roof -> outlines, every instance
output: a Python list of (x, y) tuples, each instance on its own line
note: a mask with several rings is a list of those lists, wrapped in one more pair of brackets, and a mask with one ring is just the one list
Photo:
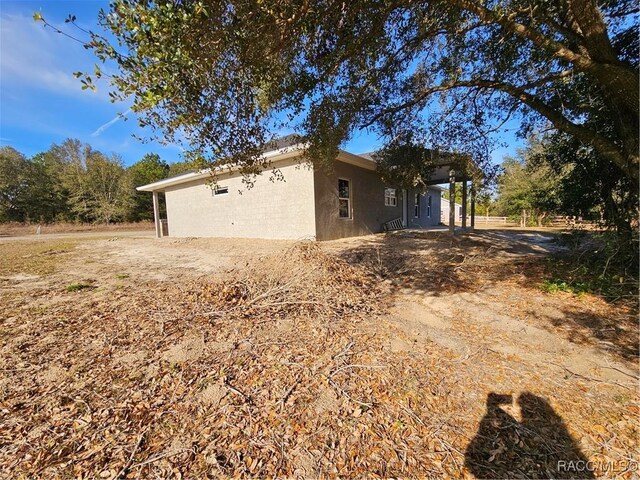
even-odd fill
[(291, 147), (297, 145), (301, 143), (301, 137), (296, 134), (290, 134), (285, 136), (277, 138), (265, 144), (264, 153), (268, 152), (281, 149), (287, 147)]
[[(231, 173), (240, 170), (240, 166), (236, 165), (224, 165), (218, 167), (189, 172), (137, 187), (136, 191), (145, 191), (149, 192), (162, 191), (169, 187), (192, 182), (210, 177), (214, 172), (225, 173)], [(289, 136), (269, 144), (269, 146), (280, 146), (279, 148), (265, 151), (262, 156), (274, 163), (301, 157), (304, 152), (305, 145), (300, 143), (293, 144), (294, 136)], [(372, 171), (376, 169), (376, 163), (371, 159), (340, 150), (337, 160), (367, 169)]]
[[(458, 181), (466, 177), (468, 178), (475, 174), (482, 174), (476, 163), (468, 154), (449, 152), (436, 149), (425, 149), (431, 157), (433, 161), (433, 169), (428, 180), (427, 185), (432, 186), (439, 184), (449, 183), (450, 170), (455, 170)], [(374, 157), (377, 151), (372, 151), (359, 154), (360, 157), (368, 159), (375, 162)]]
[[(210, 177), (214, 172), (225, 173), (232, 173), (241, 170), (239, 165), (222, 165), (218, 167), (185, 173), (145, 185), (137, 187), (136, 191), (146, 191), (150, 192), (161, 191), (169, 187), (199, 180)], [(263, 157), (273, 163), (291, 159), (302, 156), (306, 145), (300, 142), (301, 137), (294, 134), (276, 139), (266, 144)], [(461, 155), (442, 153), (432, 150), (439, 156), (436, 168), (428, 183), (430, 186), (438, 184), (448, 183), (450, 167), (452, 163), (451, 159), (458, 159)], [(359, 154), (354, 154), (340, 149), (337, 160), (364, 168), (368, 170), (376, 170), (376, 161), (372, 158), (376, 151)], [(471, 169), (478, 168), (471, 162)]]

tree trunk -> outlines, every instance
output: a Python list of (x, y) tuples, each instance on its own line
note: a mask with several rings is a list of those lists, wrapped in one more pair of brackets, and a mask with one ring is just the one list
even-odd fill
[(547, 214), (546, 212), (542, 212), (542, 213), (537, 215), (537, 225), (538, 227), (542, 227), (542, 225), (543, 221)]

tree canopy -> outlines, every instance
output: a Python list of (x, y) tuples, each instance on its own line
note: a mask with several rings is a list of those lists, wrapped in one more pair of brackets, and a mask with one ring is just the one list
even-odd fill
[[(117, 41), (113, 43), (99, 33), (91, 32), (86, 44), (102, 61), (115, 60), (117, 68), (110, 80), (113, 99), (131, 97), (142, 124), (154, 126), (163, 138), (182, 139), (199, 154), (211, 161), (235, 161), (251, 172), (261, 165), (260, 150), (281, 126), (293, 126), (309, 144), (310, 159), (332, 161), (339, 146), (358, 129), (370, 128), (387, 141), (470, 153), (478, 162), (488, 158), (493, 133), (513, 116), (520, 118), (523, 132), (549, 126), (588, 146), (630, 178), (638, 180), (638, 41), (635, 29), (638, 11), (636, 2), (600, 0), (498, 0), (481, 3), (467, 0), (356, 0), (349, 2), (293, 0), (167, 0), (151, 1), (115, 0), (99, 16), (100, 23)], [(574, 95), (577, 81), (588, 87), (590, 99), (586, 102)], [(607, 129), (594, 128), (586, 119), (595, 112), (606, 122)], [(92, 87), (102, 72), (98, 69), (82, 77), (86, 87)]]
[(166, 178), (173, 172), (182, 172), (192, 167), (192, 162), (186, 161), (168, 164), (156, 154), (146, 154), (141, 160), (126, 168), (117, 154), (106, 155), (77, 140), (68, 139), (60, 144), (55, 144), (48, 150), (29, 158), (11, 147), (0, 147), (0, 221), (49, 223), (58, 221), (100, 223), (109, 223), (123, 221), (141, 221), (154, 219), (151, 195), (147, 192), (136, 192), (135, 187)]
[(497, 208), (508, 216), (519, 217), (523, 211), (540, 227), (545, 218), (551, 214), (561, 213), (560, 205), (562, 192), (560, 190), (561, 176), (556, 173), (545, 160), (538, 156), (544, 147), (540, 142), (530, 142), (528, 148), (520, 151), (517, 158), (506, 158), (502, 163), (501, 173), (498, 177), (498, 197)]

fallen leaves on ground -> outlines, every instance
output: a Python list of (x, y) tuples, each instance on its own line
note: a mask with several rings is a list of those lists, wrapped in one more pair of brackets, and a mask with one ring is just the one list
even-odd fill
[[(69, 293), (47, 286), (3, 295), (0, 329), (2, 366), (0, 416), (0, 474), (15, 478), (164, 478), (275, 477), (459, 478), (468, 474), (466, 448), (476, 435), (489, 391), (534, 392), (548, 399), (586, 455), (603, 462), (633, 458), (637, 435), (637, 399), (634, 391), (559, 375), (556, 370), (511, 362), (494, 352), (479, 349), (461, 356), (432, 342), (415, 342), (385, 320), (391, 289), (369, 268), (354, 266), (312, 244), (302, 244), (281, 253), (249, 261), (214, 278), (181, 279), (177, 282), (150, 282), (101, 294), (91, 290)], [(517, 456), (537, 461), (501, 465), (503, 450), (495, 450), (492, 461), (500, 474), (539, 476), (555, 467), (538, 444), (540, 438), (515, 427)], [(550, 430), (544, 448), (565, 448)], [(543, 453), (528, 457), (526, 451)]]

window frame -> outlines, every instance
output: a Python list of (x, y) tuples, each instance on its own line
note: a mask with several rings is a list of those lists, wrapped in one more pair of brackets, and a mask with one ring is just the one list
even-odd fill
[[(398, 199), (397, 188), (385, 187), (384, 192), (384, 205), (387, 207), (397, 207), (398, 205)], [(388, 194), (388, 192), (393, 192), (392, 194)]]
[[(342, 220), (353, 220), (353, 208), (352, 199), (353, 195), (352, 190), (352, 182), (349, 178), (338, 177), (337, 187), (338, 191), (337, 193), (338, 199), (338, 218)], [(348, 197), (340, 197), (340, 181), (346, 181), (348, 185)], [(340, 215), (340, 203), (343, 199), (347, 201), (347, 206), (348, 216), (345, 217)]]
[(421, 194), (419, 193), (415, 193), (414, 196), (414, 218), (421, 218), (421, 209), (420, 200)]
[(214, 198), (215, 196), (228, 195), (229, 193), (229, 186), (215, 185), (213, 189), (213, 194)]

